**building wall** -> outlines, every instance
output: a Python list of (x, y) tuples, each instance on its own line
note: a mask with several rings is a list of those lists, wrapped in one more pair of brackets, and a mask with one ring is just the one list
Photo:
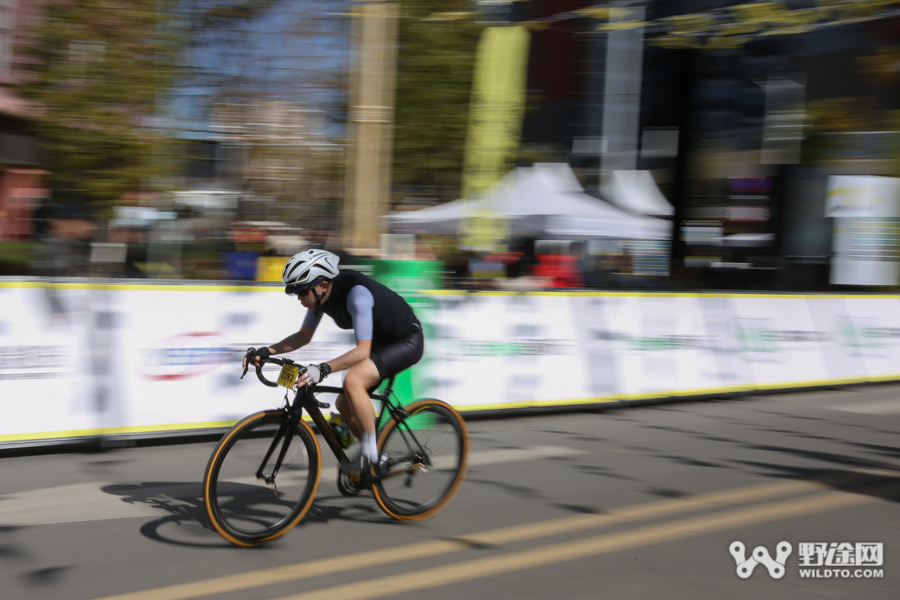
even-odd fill
[(30, 105), (17, 93), (13, 86), (23, 81), (22, 64), (29, 59), (22, 49), (39, 16), (40, 2), (36, 0), (0, 0), (0, 242), (27, 239), (33, 235), (33, 212), (50, 193), (43, 187), (42, 180), (45, 172), (38, 168), (38, 140), (28, 132), (28, 118), (31, 113)]
[(33, 235), (33, 213), (44, 197), (48, 196), (48, 191), (42, 188), (41, 178), (44, 172), (34, 169), (23, 169), (7, 168), (0, 176), (0, 241), (13, 241), (27, 239)]

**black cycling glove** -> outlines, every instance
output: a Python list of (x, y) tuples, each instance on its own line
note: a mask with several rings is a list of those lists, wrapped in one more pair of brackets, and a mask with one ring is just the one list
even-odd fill
[(258, 356), (262, 360), (269, 358), (272, 354), (268, 347), (264, 347), (257, 349), (250, 347), (245, 354), (248, 366), (253, 364), (254, 358)]

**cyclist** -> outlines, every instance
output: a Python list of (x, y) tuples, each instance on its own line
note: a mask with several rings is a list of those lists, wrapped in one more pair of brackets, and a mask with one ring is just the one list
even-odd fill
[[(338, 268), (339, 258), (331, 252), (314, 249), (297, 253), (287, 261), (282, 276), (286, 294), (296, 296), (307, 310), (301, 329), (279, 342), (255, 351), (255, 356), (261, 358), (293, 351), (309, 343), (320, 321), (322, 313), (330, 316), (341, 329), (354, 329), (356, 346), (343, 355), (321, 364), (308, 366), (305, 374), (298, 378), (297, 387), (313, 386), (335, 371), (347, 370), (342, 391), (334, 404), (354, 436), (361, 441), (361, 455), (344, 468), (351, 481), (358, 481), (362, 473), (369, 474), (372, 466), (378, 468), (380, 461), (376, 443), (375, 416), (369, 393), (385, 379), (417, 363), (424, 354), (424, 338), (420, 322), (407, 302), (395, 292), (357, 271)], [(248, 359), (260, 362), (249, 352), (242, 364), (246, 369)]]

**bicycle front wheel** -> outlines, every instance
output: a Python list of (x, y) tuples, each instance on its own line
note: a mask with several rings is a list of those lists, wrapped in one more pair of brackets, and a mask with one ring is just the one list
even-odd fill
[(386, 468), (388, 472), (373, 485), (374, 497), (381, 509), (394, 518), (401, 520), (420, 520), (430, 518), (446, 507), (461, 487), (468, 467), (469, 439), (466, 425), (459, 413), (446, 403), (435, 400), (420, 400), (405, 408), (411, 414), (399, 421), (392, 419), (381, 431), (378, 442), (380, 453), (387, 457)]
[(293, 431), (288, 431), (289, 415), (282, 411), (272, 410), (254, 414), (237, 423), (221, 440), (211, 456), (204, 477), (204, 502), (212, 525), (225, 539), (238, 546), (254, 546), (284, 535), (300, 521), (312, 505), (320, 481), (321, 463), (319, 446), (315, 435), (307, 424), (301, 420)]

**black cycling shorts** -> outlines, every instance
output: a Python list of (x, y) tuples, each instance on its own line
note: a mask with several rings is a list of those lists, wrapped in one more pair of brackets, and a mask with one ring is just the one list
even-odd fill
[(370, 358), (375, 365), (382, 380), (386, 379), (412, 366), (420, 361), (424, 353), (424, 336), (421, 330), (401, 340), (377, 348), (373, 348), (370, 354)]

